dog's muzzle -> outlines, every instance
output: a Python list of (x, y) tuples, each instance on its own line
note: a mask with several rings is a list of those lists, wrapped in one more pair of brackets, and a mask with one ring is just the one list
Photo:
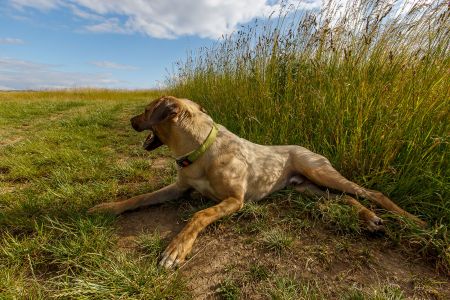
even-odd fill
[[(155, 149), (159, 147), (163, 144), (156, 134), (154, 132), (151, 128), (150, 133), (145, 140), (143, 144), (143, 148), (148, 151), (154, 150)], [(131, 124), (134, 130), (141, 132), (145, 130), (147, 128), (142, 128), (140, 125), (140, 116), (136, 116), (136, 117), (131, 118)]]
[(132, 118), (131, 117), (130, 121), (133, 129), (139, 132), (142, 132), (144, 129), (141, 128), (139, 118), (140, 120), (140, 116), (136, 116)]

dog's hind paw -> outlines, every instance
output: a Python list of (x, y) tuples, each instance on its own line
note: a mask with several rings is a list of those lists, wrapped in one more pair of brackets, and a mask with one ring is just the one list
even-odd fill
[(384, 222), (382, 219), (375, 215), (373, 215), (370, 219), (366, 219), (366, 225), (368, 230), (372, 232), (377, 232), (384, 231)]

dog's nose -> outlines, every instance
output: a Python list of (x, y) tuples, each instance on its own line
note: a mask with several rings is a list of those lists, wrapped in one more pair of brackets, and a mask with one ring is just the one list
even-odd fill
[(138, 124), (138, 122), (137, 117), (134, 117), (130, 119), (131, 124), (134, 130), (138, 131), (138, 132), (142, 131), (142, 130)]

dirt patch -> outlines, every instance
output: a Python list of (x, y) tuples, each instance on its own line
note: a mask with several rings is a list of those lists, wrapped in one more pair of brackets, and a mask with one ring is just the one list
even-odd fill
[(187, 261), (180, 269), (182, 274), (187, 278), (189, 287), (195, 299), (207, 299), (214, 298), (221, 283), (231, 275), (226, 272), (226, 268), (240, 268), (244, 269), (248, 266), (249, 262), (253, 261), (258, 257), (256, 249), (253, 245), (245, 242), (246, 238), (234, 234), (229, 232), (225, 232), (217, 236), (211, 235), (205, 235), (200, 237), (195, 245), (191, 256)]
[[(237, 281), (240, 286), (241, 297), (254, 299), (261, 298), (266, 298), (261, 290), (263, 283), (253, 282), (248, 279), (250, 267), (258, 265), (262, 266), (279, 276), (286, 276), (296, 279), (299, 283), (316, 282), (327, 298), (339, 299), (349, 287), (356, 287), (368, 292), (387, 285), (399, 286), (406, 297), (425, 299), (450, 299), (450, 290), (449, 277), (437, 274), (433, 268), (419, 260), (413, 260), (398, 249), (392, 248), (382, 239), (368, 239), (363, 236), (359, 239), (350, 240), (346, 237), (338, 237), (331, 234), (319, 226), (299, 235), (292, 248), (280, 254), (262, 248), (252, 236), (237, 234), (227, 227), (216, 234), (209, 233), (200, 237), (194, 246), (192, 258), (181, 268), (181, 272), (188, 280), (188, 285), (196, 299), (219, 299), (217, 292), (219, 286), (226, 280)], [(347, 243), (348, 250), (341, 250), (342, 242)]]
[(164, 205), (160, 205), (142, 209), (135, 211), (122, 214), (119, 218), (117, 224), (118, 231), (117, 233), (119, 237), (118, 241), (118, 245), (120, 248), (133, 249), (137, 246), (135, 242), (137, 237), (143, 234), (151, 234), (158, 230), (161, 237), (168, 240), (172, 238), (181, 230), (185, 223), (180, 219), (178, 210), (172, 206)]
[(0, 195), (3, 194), (7, 194), (16, 192), (29, 187), (31, 185), (28, 183), (21, 183), (15, 182), (14, 185), (4, 181), (0, 183)]
[(10, 171), (11, 170), (10, 167), (4, 166), (0, 166), (0, 174), (8, 174)]
[[(214, 225), (199, 236), (186, 263), (180, 267), (180, 273), (187, 279), (188, 285), (195, 299), (219, 299), (217, 292), (220, 284), (230, 279), (239, 283), (241, 298), (265, 299), (269, 281), (254, 282), (249, 279), (249, 271), (253, 265), (263, 266), (275, 276), (287, 276), (301, 283), (316, 282), (327, 299), (339, 299), (345, 291), (353, 287), (370, 293), (385, 286), (398, 286), (407, 298), (434, 299), (450, 299), (450, 290), (449, 277), (436, 273), (432, 267), (422, 260), (414, 259), (381, 236), (340, 236), (319, 224), (314, 225), (299, 232), (291, 248), (280, 253), (276, 253), (261, 246), (261, 242), (257, 235), (237, 233), (233, 226), (237, 223), (244, 223), (253, 221), (235, 219)], [(139, 210), (122, 215), (118, 221), (119, 248), (135, 249), (135, 240), (139, 235), (153, 233), (156, 229), (168, 243), (182, 228), (185, 223), (182, 219), (182, 208), (177, 204), (167, 204)]]
[(169, 167), (172, 163), (173, 159), (166, 157), (158, 157), (154, 159), (153, 159), (151, 163), (151, 167), (155, 169), (165, 169)]
[(12, 145), (17, 143), (23, 140), (23, 137), (17, 136), (13, 136), (9, 137), (3, 138), (0, 140), (0, 147), (2, 147)]

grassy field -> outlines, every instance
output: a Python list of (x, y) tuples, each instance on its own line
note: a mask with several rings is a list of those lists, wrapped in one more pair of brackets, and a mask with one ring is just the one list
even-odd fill
[[(379, 1), (364, 1), (365, 6), (353, 5), (346, 15), (338, 19), (331, 8), (318, 16), (300, 13), (275, 16), (265, 24), (257, 23), (240, 31), (209, 49), (202, 49), (179, 64), (165, 91), (139, 91), (83, 90), (24, 92), (0, 92), (0, 299), (180, 299), (209, 297), (227, 299), (254, 298), (267, 299), (450, 299), (450, 224), (449, 121), (450, 97), (449, 14), (445, 1), (438, 1), (429, 9), (414, 8), (397, 16)], [(288, 189), (275, 194), (259, 203), (247, 203), (241, 212), (215, 223), (200, 235), (186, 264), (175, 272), (157, 269), (157, 260), (164, 247), (194, 212), (212, 203), (196, 194), (179, 200), (115, 217), (85, 214), (87, 209), (100, 202), (121, 200), (162, 187), (175, 180), (176, 168), (165, 147), (148, 154), (141, 146), (146, 134), (133, 132), (129, 123), (129, 117), (141, 112), (144, 105), (163, 93), (189, 98), (202, 104), (216, 121), (243, 137), (262, 144), (299, 144), (328, 157), (335, 167), (350, 179), (366, 187), (380, 190), (405, 209), (427, 221), (428, 228), (419, 228), (407, 220), (402, 220), (365, 202), (386, 220), (386, 233), (375, 235), (365, 231), (351, 208), (340, 203), (304, 197)]]
[[(361, 228), (355, 213), (351, 208), (336, 202), (327, 202), (303, 197), (289, 190), (278, 193), (259, 203), (248, 203), (242, 211), (212, 225), (200, 236), (188, 261), (180, 270), (168, 272), (157, 268), (157, 259), (164, 247), (194, 212), (213, 203), (197, 195), (159, 206), (128, 213), (116, 218), (104, 215), (91, 216), (85, 213), (88, 208), (100, 202), (119, 200), (157, 189), (174, 180), (176, 167), (165, 148), (149, 154), (140, 147), (145, 135), (134, 132), (129, 125), (129, 118), (141, 110), (149, 100), (159, 96), (156, 92), (131, 92), (90, 90), (52, 92), (0, 92), (0, 299), (173, 299), (200, 298), (206, 295), (224, 299), (235, 299), (253, 297), (280, 299), (322, 299), (340, 297), (351, 299), (403, 299), (411, 296), (444, 299), (449, 296), (448, 276), (435, 274), (436, 266), (445, 271), (442, 253), (448, 253), (448, 238), (442, 230), (447, 225), (437, 222), (426, 230), (420, 230), (411, 225), (395, 222), (388, 222), (387, 235), (374, 236)], [(390, 216), (379, 211), (388, 221)], [(416, 249), (424, 249), (422, 253), (415, 253)]]
[(148, 154), (141, 151), (140, 137), (134, 133), (129, 125), (129, 117), (139, 110), (141, 105), (156, 95), (151, 92), (131, 92), (127, 93), (85, 90), (81, 92), (48, 92), (0, 93), (0, 224), (1, 232), (0, 255), (0, 299), (46, 299), (50, 296), (62, 298), (92, 298), (105, 299), (135, 297), (142, 299), (183, 298), (183, 282), (176, 276), (167, 276), (156, 268), (156, 260), (162, 245), (160, 239), (144, 238), (140, 247), (141, 255), (137, 257), (115, 249), (117, 238), (114, 233), (114, 220), (107, 216), (87, 216), (85, 211), (96, 203), (127, 197), (157, 188), (161, 181), (149, 182), (148, 163)]

